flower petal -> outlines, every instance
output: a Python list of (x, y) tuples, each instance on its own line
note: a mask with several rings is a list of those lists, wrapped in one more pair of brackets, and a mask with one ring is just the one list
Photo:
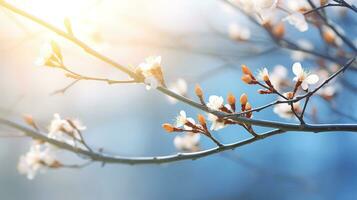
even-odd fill
[(304, 80), (301, 84), (301, 86), (303, 90), (307, 90), (308, 88), (308, 83), (305, 81)]
[(319, 81), (319, 77), (315, 74), (312, 74), (308, 76), (305, 80), (308, 84), (315, 84)]
[(292, 69), (294, 74), (298, 76), (299, 75), (301, 74), (303, 70), (302, 67), (301, 63), (297, 62), (293, 64)]

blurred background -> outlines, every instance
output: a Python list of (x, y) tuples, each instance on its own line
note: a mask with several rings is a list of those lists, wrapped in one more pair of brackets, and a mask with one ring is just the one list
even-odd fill
[[(185, 161), (164, 165), (152, 165), (132, 166), (119, 164), (102, 166), (98, 163), (82, 169), (67, 169), (51, 170), (30, 181), (16, 171), (17, 159), (28, 150), (31, 139), (24, 137), (13, 137), (18, 132), (1, 126), (0, 151), (0, 199), (51, 199), (55, 200), (72, 199), (253, 199), (355, 199), (357, 195), (356, 187), (357, 181), (357, 136), (350, 133), (330, 133), (326, 134), (290, 133), (274, 137), (227, 152), (194, 161)], [(138, 0), (55, 0), (10, 0), (13, 4), (62, 28), (64, 16), (71, 20), (75, 34), (100, 52), (127, 66), (136, 66), (148, 56), (161, 54), (166, 81), (171, 84), (181, 78), (188, 82), (187, 96), (194, 97), (193, 89), (195, 84), (200, 83), (206, 94), (226, 96), (229, 91), (239, 96), (244, 92), (248, 94), (254, 107), (273, 101), (277, 97), (257, 95), (257, 88), (243, 84), (241, 80), (240, 65), (245, 63), (255, 71), (262, 67), (270, 69), (279, 64), (288, 68), (291, 80), (293, 76), (290, 69), (293, 62), (291, 52), (277, 48), (262, 29), (249, 22), (245, 17), (228, 5), (218, 0), (193, 1), (187, 0), (154, 0), (150, 1)], [(84, 134), (88, 143), (92, 146), (114, 154), (129, 156), (144, 156), (173, 154), (177, 152), (173, 144), (174, 134), (165, 134), (160, 125), (165, 122), (172, 122), (179, 110), (185, 110), (189, 116), (196, 116), (198, 111), (181, 103), (173, 104), (162, 94), (154, 90), (147, 91), (143, 85), (109, 85), (97, 82), (81, 81), (62, 94), (52, 94), (72, 82), (61, 71), (45, 67), (39, 67), (34, 64), (39, 55), (42, 45), (51, 38), (56, 38), (62, 49), (65, 63), (82, 74), (119, 79), (127, 78), (122, 73), (89, 56), (80, 49), (37, 25), (0, 7), (0, 115), (21, 122), (22, 114), (30, 114), (45, 128), (56, 112), (62, 116), (80, 119), (88, 128)], [(335, 98), (330, 103), (318, 97), (311, 101), (308, 114), (315, 110), (318, 115), (306, 118), (308, 122), (329, 123), (356, 123), (356, 86), (352, 82), (357, 72), (349, 72), (344, 75), (345, 84), (335, 83), (339, 89)], [(357, 18), (348, 12), (342, 19), (336, 9), (332, 8), (330, 13), (334, 20), (347, 32), (350, 39), (356, 41)], [(229, 127), (215, 134), (224, 143), (234, 142), (251, 136), (239, 127)], [(231, 23), (238, 23), (250, 29), (251, 42), (237, 42), (229, 38), (228, 28)], [(324, 45), (318, 38), (316, 31), (312, 27), (307, 33), (298, 33), (287, 24), (286, 37), (293, 39), (306, 38), (314, 42), (315, 48), (324, 51)], [(269, 109), (254, 115), (254, 118), (295, 122), (295, 120), (283, 120)], [(78, 163), (84, 162), (68, 152), (64, 161)], [(202, 137), (201, 149), (211, 148), (215, 144)], [(302, 65), (312, 69), (317, 65), (312, 59), (306, 59)], [(332, 108), (337, 107), (342, 113), (337, 114)]]

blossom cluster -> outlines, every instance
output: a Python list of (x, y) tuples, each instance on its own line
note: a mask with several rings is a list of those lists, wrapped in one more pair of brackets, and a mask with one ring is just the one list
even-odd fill
[[(166, 131), (170, 133), (175, 132), (179, 132), (185, 134), (182, 136), (179, 135), (175, 137), (174, 142), (177, 149), (187, 151), (194, 151), (198, 149), (199, 142), (200, 136), (199, 138), (200, 133), (209, 138), (218, 145), (221, 145), (215, 139), (210, 131), (217, 131), (224, 128), (229, 125), (239, 125), (251, 130), (250, 126), (222, 117), (217, 116), (216, 114), (210, 113), (207, 114), (207, 119), (211, 125), (208, 130), (206, 119), (203, 115), (199, 114), (197, 118), (199, 123), (196, 123), (194, 119), (186, 116), (186, 112), (181, 110), (179, 114), (176, 118), (176, 121), (174, 125), (166, 123), (162, 126)], [(236, 97), (231, 93), (227, 95), (227, 103), (225, 103), (223, 97), (221, 96), (212, 95), (208, 98), (208, 102), (205, 102), (202, 89), (199, 85), (196, 85), (195, 90), (196, 95), (200, 100), (201, 104), (214, 113), (215, 111), (227, 114), (231, 114), (236, 113), (237, 109), (236, 101)], [(240, 97), (240, 108), (241, 116), (249, 118), (252, 118), (252, 112), (249, 111), (253, 108), (248, 101), (248, 96), (243, 93)]]
[[(279, 24), (280, 21), (286, 21), (302, 32), (308, 31), (308, 24), (303, 13), (308, 7), (306, 3), (298, 5), (295, 4), (296, 1), (269, 0), (257, 0), (253, 1), (249, 0), (231, 0), (231, 2), (235, 4), (241, 8), (244, 12), (251, 16), (255, 17), (263, 24), (269, 24), (274, 23)], [(318, 2), (320, 6), (326, 2)], [(283, 15), (283, 17), (279, 16)]]
[[(255, 84), (259, 85), (264, 88), (257, 91), (261, 94), (279, 94), (279, 100), (289, 100), (293, 99), (300, 88), (304, 91), (309, 91), (309, 85), (313, 85), (317, 83), (319, 79), (318, 75), (311, 73), (302, 67), (301, 63), (297, 62), (292, 65), (292, 70), (295, 76), (293, 80), (295, 83), (292, 88), (292, 91), (281, 93), (281, 88), (291, 85), (287, 79), (286, 81), (287, 71), (284, 67), (280, 66), (275, 67), (272, 74), (270, 76), (268, 69), (264, 68), (258, 72), (257, 78), (246, 65), (242, 65), (242, 73), (243, 71), (242, 81), (248, 84), (255, 85)], [(295, 114), (300, 112), (300, 102), (294, 102), (291, 106), (287, 103), (282, 103), (275, 105), (274, 110), (280, 117), (287, 118), (292, 118)]]
[[(18, 169), (19, 173), (26, 175), (30, 179), (34, 178), (38, 172), (43, 172), (50, 168), (59, 168), (65, 166), (58, 160), (60, 149), (53, 145), (39, 140), (35, 140), (32, 144), (28, 152), (20, 157), (18, 165)], [(53, 119), (50, 124), (47, 135), (48, 138), (74, 146), (77, 148), (81, 148), (82, 144), (81, 131), (87, 129), (77, 120), (65, 119), (61, 119), (60, 114), (55, 114)], [(26, 122), (30, 125), (37, 129), (39, 128), (30, 117), (26, 117)]]

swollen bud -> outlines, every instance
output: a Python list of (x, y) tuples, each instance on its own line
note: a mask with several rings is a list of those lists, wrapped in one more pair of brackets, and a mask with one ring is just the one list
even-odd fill
[(282, 39), (284, 36), (285, 32), (285, 28), (283, 23), (279, 23), (278, 25), (274, 26), (274, 27), (272, 31), (272, 32), (275, 37), (275, 38), (280, 39)]
[(243, 75), (241, 79), (244, 83), (249, 84), (254, 84), (255, 83), (250, 75)]
[(198, 114), (198, 120), (199, 122), (202, 126), (206, 126), (206, 121), (203, 115), (202, 114)]
[(165, 131), (169, 133), (174, 132), (175, 128), (176, 127), (174, 127), (170, 124), (166, 123), (162, 125), (162, 127)]
[(330, 31), (325, 31), (323, 34), (323, 39), (324, 39), (326, 43), (333, 45), (335, 44), (335, 40), (336, 38), (335, 34), (334, 34)]
[(202, 89), (199, 84), (196, 84), (195, 89), (195, 93), (198, 97), (202, 97), (203, 96), (203, 92)]
[(243, 74), (244, 74), (248, 75), (253, 76), (252, 72), (251, 71), (247, 66), (243, 64), (242, 66), (242, 70)]
[[(252, 110), (252, 108), (249, 102), (248, 101), (245, 107), (247, 112), (248, 111)], [(247, 114), (246, 112), (246, 117), (249, 118), (253, 117), (252, 116), (252, 112), (248, 112)]]
[(246, 94), (244, 93), (243, 93), (240, 98), (240, 102), (242, 105), (246, 105), (248, 101), (248, 98)]
[(236, 109), (236, 100), (235, 96), (231, 93), (229, 93), (227, 99), (227, 101), (231, 107), (231, 108), (234, 112)]

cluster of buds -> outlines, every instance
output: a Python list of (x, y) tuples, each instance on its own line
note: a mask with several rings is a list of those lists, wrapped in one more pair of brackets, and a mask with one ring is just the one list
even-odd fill
[(266, 21), (263, 25), (275, 38), (279, 40), (283, 38), (284, 38), (285, 34), (285, 27), (284, 23), (280, 22), (276, 24), (271, 23), (271, 21)]
[(162, 58), (159, 56), (156, 57), (148, 57), (145, 62), (140, 64), (135, 70), (136, 74), (142, 78), (147, 86), (147, 89), (153, 88), (157, 88), (159, 86), (165, 86), (165, 82), (162, 70), (161, 63)]
[(169, 133), (176, 132), (184, 132), (201, 133), (208, 136), (211, 134), (208, 130), (206, 121), (203, 115), (199, 114), (197, 117), (199, 124), (196, 124), (195, 120), (192, 118), (187, 118), (186, 116), (186, 112), (182, 110), (176, 118), (176, 124), (174, 125), (167, 123), (162, 124), (163, 129)]
[[(176, 132), (183, 132), (187, 134), (184, 138), (182, 137), (178, 139), (175, 139), (175, 145), (180, 149), (187, 150), (194, 149), (197, 145), (197, 134), (201, 134), (209, 138), (219, 146), (221, 146), (221, 144), (215, 139), (214, 139), (212, 135), (208, 129), (206, 120), (204, 116), (200, 114), (196, 117), (198, 122), (197, 125), (195, 121), (193, 118), (188, 118), (186, 115), (185, 111), (180, 111), (179, 115), (176, 117), (176, 121), (175, 125), (169, 124), (170, 123), (165, 123), (161, 126), (165, 131), (169, 133)], [(188, 147), (192, 147), (192, 148), (188, 148)]]
[[(274, 93), (276, 94), (280, 94), (272, 83), (273, 82), (269, 76), (269, 72), (267, 68), (264, 68), (258, 72), (258, 78), (257, 78), (253, 75), (251, 71), (246, 65), (242, 65), (242, 70), (243, 74), (242, 78), (243, 82), (247, 83), (248, 84), (257, 84), (263, 87), (265, 89), (261, 89), (257, 91), (261, 94), (270, 94)], [(293, 80), (296, 82), (294, 87), (293, 90), (293, 94), (295, 95), (298, 89), (301, 88), (306, 91), (308, 90), (309, 85), (315, 84), (319, 81), (319, 77), (315, 74), (312, 74), (303, 68), (299, 62), (295, 62), (292, 67), (292, 70), (295, 76)], [(266, 84), (263, 84), (258, 81), (262, 81)], [(278, 82), (280, 81), (274, 81), (275, 82), (273, 83)]]
[[(49, 168), (53, 169), (63, 167), (60, 161), (58, 161), (57, 156), (59, 149), (53, 145), (45, 142), (46, 141), (35, 140), (31, 146), (29, 151), (25, 155), (21, 156), (18, 165), (18, 170), (21, 174), (25, 174), (30, 179), (34, 178), (38, 171), (43, 171)], [(63, 119), (57, 114), (55, 114), (53, 119), (50, 124), (47, 135), (48, 138), (74, 146), (77, 148), (84, 147), (88, 148), (82, 138), (81, 131), (87, 129), (77, 120), (67, 119)], [(36, 123), (33, 118), (29, 115), (25, 115), (24, 118), (25, 122), (36, 130), (41, 131)]]
[(41, 50), (41, 54), (39, 58), (37, 59), (36, 64), (37, 65), (41, 66), (56, 67), (62, 68), (64, 66), (63, 63), (63, 58), (60, 47), (59, 46), (56, 42), (52, 40), (44, 45)]
[(257, 84), (258, 82), (255, 77), (251, 71), (246, 65), (242, 65), (242, 71), (243, 75), (241, 79), (243, 79), (241, 80), (247, 84)]
[[(265, 88), (257, 91), (261, 94), (267, 94), (276, 93), (276, 90), (271, 82), (267, 68), (264, 68), (258, 72), (258, 78), (255, 77), (251, 71), (246, 65), (242, 65), (242, 74), (243, 72), (242, 81), (245, 82), (247, 84), (257, 84)], [(259, 80), (264, 82), (265, 84), (265, 85), (259, 82)]]

